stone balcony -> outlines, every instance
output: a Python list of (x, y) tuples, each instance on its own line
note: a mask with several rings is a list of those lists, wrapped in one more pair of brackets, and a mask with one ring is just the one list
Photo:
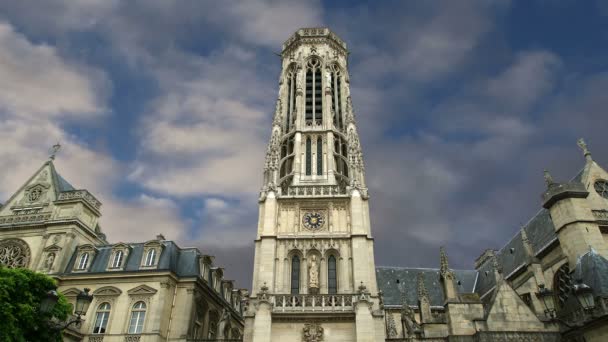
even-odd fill
[(315, 295), (309, 294), (299, 294), (295, 295), (289, 294), (274, 294), (269, 296), (269, 300), (273, 306), (273, 312), (278, 313), (303, 312), (354, 312), (354, 304), (358, 298), (356, 294), (319, 294)]

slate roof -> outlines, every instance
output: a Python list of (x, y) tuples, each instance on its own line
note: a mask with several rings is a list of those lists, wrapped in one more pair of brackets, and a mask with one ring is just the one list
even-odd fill
[(608, 296), (608, 260), (599, 254), (594, 250), (592, 250), (581, 256), (578, 261), (574, 273), (574, 279), (581, 279), (584, 283), (592, 288), (595, 296)]
[[(542, 208), (524, 227), (525, 231), (535, 256), (541, 253), (547, 247), (553, 243), (557, 238), (554, 225), (548, 210)], [(504, 246), (496, 253), (499, 263), (502, 268), (504, 276), (508, 278), (518, 272), (528, 262), (522, 239), (521, 231), (518, 231), (516, 235)], [(491, 262), (486, 261), (479, 268), (479, 278), (475, 288), (475, 292), (482, 296), (488, 292), (495, 284), (495, 278), (493, 272), (493, 267)]]
[[(439, 275), (439, 269), (429, 268), (386, 267), (380, 266), (376, 268), (376, 275), (378, 287), (383, 293), (384, 297), (384, 304), (387, 306), (401, 306), (401, 288), (405, 292), (407, 301), (409, 305), (417, 305), (418, 301), (417, 287), (418, 281), (418, 274), (423, 273), (424, 277), (425, 286), (429, 294), (430, 300), (432, 306), (443, 306), (444, 302), (444, 298)], [(460, 293), (472, 293), (477, 275), (476, 270), (453, 270), (456, 276), (456, 280), (462, 283), (457, 287)]]
[(77, 190), (73, 186), (62, 177), (56, 170), (52, 161), (49, 161), (51, 173), (52, 173), (52, 177), (56, 187), (57, 192), (64, 192), (68, 191)]
[[(144, 243), (129, 243), (127, 244), (131, 249), (127, 258), (125, 266), (122, 271), (107, 271), (112, 249), (114, 245), (108, 245), (96, 246), (98, 251), (93, 260), (91, 265), (86, 273), (102, 273), (106, 272), (110, 273), (131, 272), (171, 271), (180, 277), (194, 277), (199, 276), (199, 261), (200, 252), (195, 248), (180, 248), (172, 241), (162, 241), (161, 243), (164, 247), (160, 255), (157, 268), (153, 269), (140, 269), (141, 262), (143, 255)], [(72, 256), (65, 271), (66, 274), (84, 273), (82, 272), (73, 272), (73, 268), (77, 255), (77, 250)]]

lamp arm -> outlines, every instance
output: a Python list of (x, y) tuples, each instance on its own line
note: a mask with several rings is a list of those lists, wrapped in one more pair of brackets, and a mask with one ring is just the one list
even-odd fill
[(50, 325), (52, 330), (58, 331), (62, 331), (66, 329), (71, 325), (73, 324), (77, 325), (81, 323), (83, 321), (82, 320), (79, 314), (76, 318), (69, 321), (68, 322), (60, 323), (49, 322), (49, 326)]

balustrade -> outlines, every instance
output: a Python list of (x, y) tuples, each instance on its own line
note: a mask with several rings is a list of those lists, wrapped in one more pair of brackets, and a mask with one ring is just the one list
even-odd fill
[(352, 294), (318, 294), (320, 295), (302, 294), (295, 295), (287, 294), (278, 294), (274, 295), (270, 295), (270, 300), (274, 307), (274, 312), (307, 311), (353, 311), (353, 304), (356, 300), (357, 296)]

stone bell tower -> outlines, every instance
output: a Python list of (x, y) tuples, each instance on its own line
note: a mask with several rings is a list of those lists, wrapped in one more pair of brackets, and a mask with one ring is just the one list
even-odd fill
[(368, 199), (362, 154), (350, 94), (346, 44), (327, 28), (305, 28), (299, 30), (284, 43), (282, 49), (282, 68), (279, 83), (279, 93), (264, 168), (263, 184), (259, 200), (259, 221), (256, 241), (252, 293), (246, 315), (245, 341), (384, 341), (384, 329), (375, 275), (373, 243), (370, 227)]

